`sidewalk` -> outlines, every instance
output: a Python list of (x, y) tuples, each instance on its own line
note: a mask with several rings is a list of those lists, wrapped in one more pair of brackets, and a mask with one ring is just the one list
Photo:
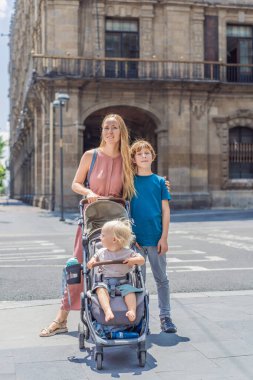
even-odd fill
[(181, 294), (172, 294), (172, 301), (173, 319), (178, 328), (178, 334), (170, 334), (160, 333), (157, 302), (156, 296), (150, 296), (150, 325), (151, 333), (147, 341), (148, 352), (146, 365), (143, 369), (138, 366), (136, 351), (127, 347), (120, 347), (104, 349), (103, 371), (97, 371), (93, 355), (93, 344), (88, 342), (86, 350), (80, 351), (78, 347), (77, 326), (79, 319), (79, 312), (71, 312), (69, 319), (69, 333), (48, 338), (40, 338), (38, 334), (41, 328), (47, 325), (53, 318), (59, 306), (59, 300), (12, 302), (0, 302), (0, 380), (88, 380), (119, 378), (124, 380), (136, 375), (138, 379), (153, 380), (253, 380), (253, 291), (239, 291), (237, 292), (220, 292)]

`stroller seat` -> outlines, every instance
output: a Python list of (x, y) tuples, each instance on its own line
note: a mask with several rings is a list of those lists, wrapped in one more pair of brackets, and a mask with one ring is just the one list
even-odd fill
[(121, 295), (115, 295), (115, 297), (111, 297), (110, 305), (115, 318), (107, 322), (106, 323), (104, 313), (100, 305), (96, 294), (92, 294), (90, 290), (87, 293), (88, 298), (91, 300), (91, 312), (93, 316), (97, 322), (103, 325), (119, 326), (120, 325), (137, 325), (141, 320), (143, 316), (144, 312), (144, 297), (146, 293), (144, 289), (142, 293), (136, 293), (136, 317), (135, 321), (131, 322), (129, 320), (126, 316), (127, 307)]

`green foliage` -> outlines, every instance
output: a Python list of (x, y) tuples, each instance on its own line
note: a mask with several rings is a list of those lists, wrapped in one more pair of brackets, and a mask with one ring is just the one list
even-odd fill
[(6, 144), (1, 135), (0, 137), (0, 159), (4, 158), (3, 157), (3, 152)]
[[(6, 174), (6, 168), (2, 165), (4, 164), (0, 163), (0, 194), (3, 194), (5, 189), (4, 188), (4, 181)], [(6, 144), (2, 137), (0, 135), (0, 159), (4, 158), (3, 157), (3, 152)]]
[(4, 185), (3, 181), (4, 181), (6, 174), (6, 169), (1, 163), (0, 166), (0, 194), (3, 194), (5, 189), (4, 190)]

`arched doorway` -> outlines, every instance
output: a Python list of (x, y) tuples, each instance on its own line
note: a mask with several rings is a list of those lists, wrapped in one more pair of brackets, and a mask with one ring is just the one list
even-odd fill
[[(107, 107), (94, 112), (85, 119), (84, 124), (85, 127), (83, 133), (83, 151), (99, 146), (100, 142), (101, 126), (102, 121), (105, 116), (110, 113), (116, 113), (122, 116), (128, 128), (130, 136), (130, 144), (137, 139), (142, 138), (148, 140), (152, 145), (157, 152), (157, 139), (156, 132), (157, 126), (155, 122), (145, 111), (141, 109), (136, 107), (124, 106), (114, 106), (112, 107)], [(155, 171), (157, 166), (155, 161), (153, 169)]]

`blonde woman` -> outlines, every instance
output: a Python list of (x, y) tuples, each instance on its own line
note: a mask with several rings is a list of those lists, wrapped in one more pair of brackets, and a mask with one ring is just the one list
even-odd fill
[[(94, 150), (90, 150), (84, 153), (81, 159), (72, 184), (72, 190), (79, 194), (87, 197), (89, 203), (96, 201), (98, 197), (105, 196), (121, 197), (125, 199), (130, 199), (135, 194), (133, 174), (131, 167), (131, 163), (129, 149), (129, 138), (128, 131), (123, 119), (118, 114), (109, 114), (103, 120), (100, 146), (96, 150), (96, 159), (89, 180), (89, 187), (85, 187), (84, 183), (87, 177), (94, 155)], [(48, 337), (60, 333), (64, 333), (68, 331), (67, 326), (67, 318), (70, 310), (80, 310), (80, 294), (83, 289), (83, 284), (71, 285), (70, 293), (71, 305), (69, 305), (67, 291), (65, 290), (61, 306), (54, 320), (48, 327), (43, 329), (40, 333), (40, 337)], [(82, 255), (82, 231), (81, 226), (78, 226), (75, 243), (73, 256), (77, 258), (80, 264), (83, 260)]]

